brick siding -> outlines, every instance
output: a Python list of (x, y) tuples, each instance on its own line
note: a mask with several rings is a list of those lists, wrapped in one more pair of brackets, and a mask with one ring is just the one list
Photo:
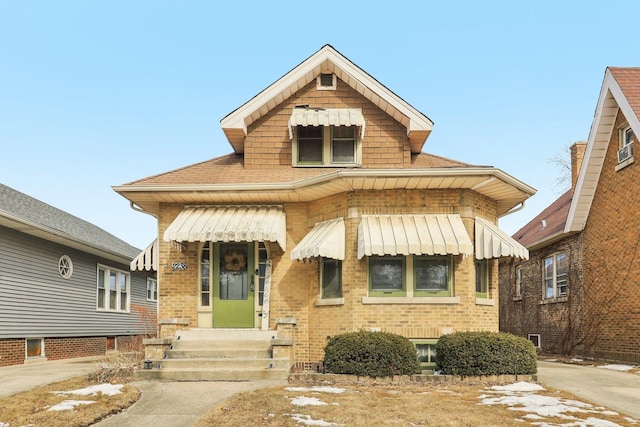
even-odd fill
[(24, 363), (25, 355), (25, 339), (0, 339), (0, 366), (6, 366), (20, 364)]

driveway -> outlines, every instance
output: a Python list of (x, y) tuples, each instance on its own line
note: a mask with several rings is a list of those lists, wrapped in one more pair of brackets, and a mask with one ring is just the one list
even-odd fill
[(538, 366), (538, 382), (549, 387), (568, 392), (588, 401), (611, 409), (640, 420), (640, 375), (592, 366), (577, 365), (558, 362), (551, 362), (539, 361)]

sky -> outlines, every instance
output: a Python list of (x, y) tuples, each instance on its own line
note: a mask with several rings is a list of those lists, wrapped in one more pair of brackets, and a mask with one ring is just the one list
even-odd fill
[(629, 17), (640, 16), (639, 1), (412, 1), (377, 2), (327, 0), (323, 2), (275, 1), (65, 1), (0, 0), (0, 183), (91, 222), (142, 250), (156, 237), (156, 218), (133, 210), (128, 201), (111, 189), (116, 186), (230, 153), (232, 149), (221, 130), (219, 121), (328, 43), (434, 122), (434, 128), (423, 151), (476, 165), (492, 165), (538, 190), (519, 212), (500, 218), (499, 226), (511, 235), (567, 190), (555, 182), (564, 172), (552, 160), (568, 156), (568, 147), (576, 141), (587, 140), (606, 66), (640, 66), (639, 33)]

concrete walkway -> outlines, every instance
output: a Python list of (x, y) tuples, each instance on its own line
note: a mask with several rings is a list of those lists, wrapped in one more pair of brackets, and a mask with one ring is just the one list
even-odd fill
[(556, 362), (548, 362), (540, 361), (538, 365), (538, 382), (546, 386), (571, 393), (592, 403), (603, 406), (640, 420), (640, 375), (589, 366), (578, 365)]

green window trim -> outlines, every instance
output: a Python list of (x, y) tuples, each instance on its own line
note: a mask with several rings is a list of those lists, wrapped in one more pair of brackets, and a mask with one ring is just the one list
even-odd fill
[[(368, 258), (368, 280), (369, 296), (376, 297), (399, 297), (406, 296), (406, 261), (404, 256), (372, 256)], [(400, 279), (399, 285), (385, 287), (384, 279), (388, 279), (388, 282), (393, 282), (397, 284)], [(398, 266), (400, 266), (400, 277), (398, 277)]]
[[(452, 297), (453, 265), (451, 256), (413, 256), (413, 296), (418, 297)], [(446, 290), (442, 286), (438, 287), (431, 286), (426, 283), (421, 283), (421, 278), (426, 279), (425, 274), (429, 276), (429, 270), (434, 270), (430, 274), (442, 274), (444, 269), (446, 276), (444, 280), (446, 286)], [(428, 270), (421, 273), (420, 269), (426, 269)], [(442, 267), (436, 270), (432, 267)], [(433, 278), (429, 280), (433, 283)]]
[(481, 260), (475, 260), (474, 267), (475, 265), (475, 284), (476, 298), (488, 298), (489, 280), (489, 267), (488, 260), (485, 259)]

